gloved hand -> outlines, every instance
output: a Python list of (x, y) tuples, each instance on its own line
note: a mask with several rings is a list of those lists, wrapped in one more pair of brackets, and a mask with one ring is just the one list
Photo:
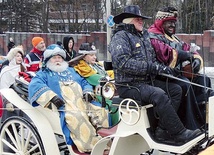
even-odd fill
[(56, 95), (57, 96), (55, 96), (49, 101), (52, 102), (57, 108), (58, 109), (65, 104), (63, 100)]
[(196, 43), (191, 43), (190, 48), (190, 52), (192, 53), (198, 50), (200, 50), (200, 47), (195, 44)]
[(83, 98), (86, 102), (90, 102), (94, 100), (94, 93), (90, 92), (86, 92), (83, 94)]
[(171, 68), (172, 72), (172, 75), (176, 77), (179, 75), (180, 75), (181, 71), (179, 69), (175, 68)]
[(163, 74), (162, 73), (170, 75), (176, 76), (180, 73), (178, 71), (162, 64), (157, 63), (155, 62), (156, 63), (150, 62), (148, 62), (148, 66), (147, 71), (148, 74), (159, 75)]
[(178, 53), (178, 59), (181, 61), (186, 61), (187, 60), (191, 62), (193, 59), (193, 53), (189, 52), (190, 51), (179, 50)]
[(194, 73), (198, 73), (200, 69), (201, 62), (200, 59), (196, 58), (195, 58), (192, 63), (192, 69)]
[(170, 67), (162, 65), (159, 65), (158, 71), (158, 75), (161, 75), (163, 73), (164, 74), (168, 74), (173, 75), (172, 69)]
[(23, 77), (27, 82), (30, 82), (32, 78), (33, 77), (29, 74), (24, 72), (19, 72), (19, 76)]

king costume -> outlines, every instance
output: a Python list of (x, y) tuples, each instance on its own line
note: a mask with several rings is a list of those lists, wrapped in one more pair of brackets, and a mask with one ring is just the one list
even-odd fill
[[(31, 81), (29, 85), (29, 99), (33, 106), (38, 106), (38, 105), (42, 106), (46, 108), (49, 107), (51, 99), (55, 96), (59, 96), (65, 103), (63, 107), (62, 105), (59, 109), (60, 116), (62, 128), (66, 138), (67, 144), (75, 144), (80, 152), (90, 152), (95, 144), (101, 137), (97, 135), (96, 130), (89, 120), (87, 112), (91, 110), (97, 114), (99, 121), (103, 127), (108, 127), (107, 113), (102, 111), (100, 103), (96, 102), (90, 103), (86, 103), (83, 99), (83, 94), (87, 92), (93, 92), (92, 86), (73, 69), (69, 67), (65, 70), (61, 72), (55, 72), (46, 67), (42, 70), (38, 71), (35, 76)], [(65, 59), (64, 51), (61, 56)], [(52, 57), (55, 54), (51, 54)], [(45, 55), (44, 58), (45, 61)]]
[[(156, 17), (154, 24), (150, 26), (148, 30), (150, 33), (150, 37), (151, 43), (156, 53), (157, 59), (162, 63), (172, 68), (176, 68), (177, 72), (177, 77), (187, 81), (188, 83), (183, 82), (175, 80), (170, 81), (180, 85), (182, 88), (183, 93), (182, 98), (183, 99), (178, 112), (181, 119), (185, 126), (189, 129), (196, 129), (202, 127), (205, 123), (205, 119), (206, 109), (203, 103), (207, 101), (209, 96), (213, 96), (213, 92), (205, 89), (201, 87), (199, 87), (189, 84), (190, 82), (196, 83), (202, 85), (200, 86), (205, 86), (211, 88), (211, 80), (207, 76), (201, 75), (197, 72), (203, 67), (203, 59), (196, 50), (201, 48), (194, 44), (191, 45), (186, 43), (180, 39), (175, 35), (175, 30), (177, 18), (177, 14), (178, 14), (176, 9), (172, 7), (167, 7), (157, 12)], [(199, 62), (195, 70), (193, 69), (191, 67), (196, 60)], [(175, 29), (174, 30), (173, 34), (167, 30), (173, 29), (171, 28)], [(165, 22), (169, 22), (170, 26), (167, 27)], [(191, 70), (195, 74), (189, 74)], [(191, 68), (187, 71), (186, 68)]]

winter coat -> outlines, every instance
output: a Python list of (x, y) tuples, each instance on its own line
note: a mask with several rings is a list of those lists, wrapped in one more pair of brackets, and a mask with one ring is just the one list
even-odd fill
[(37, 72), (41, 67), (42, 66), (43, 52), (44, 51), (40, 51), (34, 47), (26, 56), (24, 59), (24, 62), (27, 68), (27, 71)]
[[(121, 24), (118, 28), (113, 36), (109, 45), (109, 52), (111, 53), (112, 59), (112, 65), (114, 70), (115, 82), (118, 83), (142, 82), (147, 82), (151, 80), (151, 74), (150, 70), (149, 69), (155, 61), (156, 63), (155, 53), (151, 45), (151, 44), (148, 31), (146, 30), (142, 33), (137, 32), (133, 25), (125, 24)], [(153, 79), (155, 77), (153, 76), (152, 76)]]
[(24, 65), (25, 64), (16, 64), (16, 59), (15, 57), (17, 53), (23, 54), (22, 55), (22, 56), (24, 55), (24, 51), (23, 51), (22, 47), (18, 46), (20, 47), (17, 46), (17, 47), (11, 49), (8, 53), (6, 57), (7, 61), (8, 59), (9, 64), (4, 66), (1, 71), (0, 76), (0, 89), (5, 88), (9, 88), (15, 81), (15, 77), (18, 76), (18, 73), (23, 70), (20, 69), (26, 69)]
[[(157, 59), (161, 62), (168, 66), (172, 67), (172, 68), (177, 67), (185, 60), (186, 62), (186, 53), (190, 51), (190, 45), (185, 42), (181, 41), (176, 35), (172, 35), (170, 38), (167, 34), (165, 34), (163, 29), (160, 28), (160, 24), (157, 22), (156, 22), (147, 30), (150, 32), (150, 36), (152, 45), (153, 46), (157, 56)], [(193, 53), (193, 57), (201, 60), (201, 64), (200, 68), (204, 67), (203, 66), (203, 62), (202, 58), (197, 51), (194, 51)]]

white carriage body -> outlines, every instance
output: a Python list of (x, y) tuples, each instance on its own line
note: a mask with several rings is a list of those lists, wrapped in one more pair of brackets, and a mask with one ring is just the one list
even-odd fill
[[(151, 126), (150, 125), (146, 110), (152, 107), (151, 105), (148, 105), (135, 109), (129, 107), (121, 108), (126, 111), (132, 115), (131, 121), (128, 115), (121, 115), (121, 120), (117, 126), (116, 132), (108, 136), (102, 138), (95, 146), (90, 155), (102, 155), (105, 148), (110, 139), (112, 142), (111, 148), (108, 155), (127, 155), (134, 154), (139, 155), (143, 153), (152, 149), (157, 150), (182, 154), (186, 152), (196, 145), (200, 141), (205, 138), (205, 133), (192, 140), (180, 146), (177, 146), (162, 144), (155, 142), (148, 133), (147, 129)], [(58, 146), (55, 134), (64, 136), (60, 124), (59, 114), (58, 111), (53, 111), (47, 108), (44, 108), (40, 106), (36, 107), (32, 107), (29, 103), (23, 100), (14, 90), (9, 88), (10, 89), (1, 89), (0, 92), (6, 99), (16, 107), (20, 109), (31, 119), (39, 134), (43, 143), (46, 155), (61, 155)], [(210, 120), (214, 120), (214, 112), (212, 112), (214, 109), (214, 97), (209, 97), (209, 126), (208, 137), (213, 137), (214, 133), (214, 122)], [(69, 151), (70, 155), (78, 155), (73, 151), (71, 146), (67, 146)], [(2, 154), (3, 150), (1, 143), (0, 146), (0, 154)], [(131, 108), (131, 112), (129, 111)]]

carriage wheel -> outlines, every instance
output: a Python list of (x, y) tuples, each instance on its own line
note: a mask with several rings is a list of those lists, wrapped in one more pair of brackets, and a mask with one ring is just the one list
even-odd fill
[(45, 151), (40, 137), (37, 131), (34, 126), (25, 119), (20, 117), (10, 117), (2, 124), (0, 132), (0, 154), (3, 155), (13, 154), (16, 155), (45, 155)]

